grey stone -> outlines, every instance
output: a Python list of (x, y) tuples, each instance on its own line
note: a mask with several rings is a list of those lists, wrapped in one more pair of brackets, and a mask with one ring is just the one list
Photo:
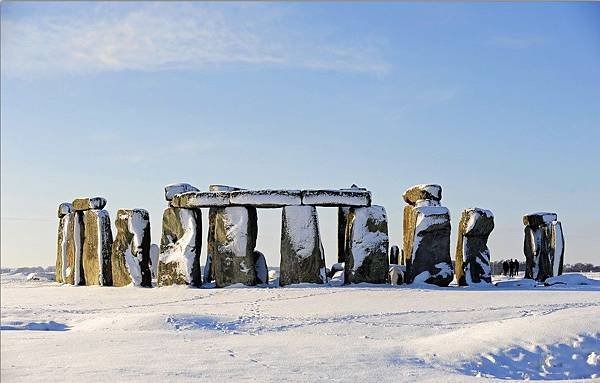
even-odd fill
[(533, 228), (550, 223), (557, 220), (557, 213), (539, 212), (538, 213), (534, 213), (523, 216), (523, 224), (529, 226)]
[(366, 207), (371, 205), (371, 193), (368, 191), (353, 189), (346, 189), (342, 190), (302, 190), (302, 204), (305, 205), (334, 207)]
[(117, 232), (112, 248), (112, 265), (113, 285), (118, 287), (128, 285), (132, 283), (136, 286), (151, 287), (152, 283), (151, 271), (149, 267), (150, 261), (150, 243), (151, 245), (149, 215), (147, 211), (143, 209), (118, 209), (115, 224)]
[(179, 194), (192, 191), (198, 191), (200, 190), (190, 184), (184, 183), (176, 183), (172, 184), (166, 185), (164, 189), (165, 193), (165, 198), (167, 201), (171, 201), (176, 194)]
[(389, 280), (391, 285), (401, 285), (405, 283), (405, 268), (406, 267), (395, 264), (390, 264), (389, 269)]
[(564, 254), (564, 237), (561, 223), (556, 221), (557, 215), (554, 213), (534, 213), (524, 217), (523, 221), (527, 223), (525, 227), (524, 238), (524, 252), (526, 260), (525, 277), (543, 282), (550, 277), (561, 275), (563, 270)]
[(231, 191), (244, 190), (244, 189), (237, 187), (232, 186), (215, 184), (210, 184), (212, 185), (209, 185), (209, 192), (226, 191), (231, 192)]
[(302, 195), (300, 190), (242, 190), (238, 191), (232, 191), (230, 194), (229, 201), (231, 205), (244, 206), (250, 206), (264, 208), (277, 208), (292, 205), (301, 205), (302, 201)]
[(107, 202), (105, 198), (101, 197), (92, 197), (90, 198), (79, 198), (74, 200), (72, 204), (72, 209), (75, 211), (83, 211), (93, 209), (101, 210), (105, 207)]
[(251, 286), (255, 284), (256, 276), (254, 265), (254, 251), (258, 230), (256, 209), (244, 207), (224, 207), (211, 209), (214, 221), (213, 238), (210, 242), (208, 250), (211, 254), (215, 283), (218, 288), (240, 283)]
[[(64, 278), (66, 274), (66, 270), (68, 266), (68, 254), (67, 245), (69, 234), (69, 228), (70, 222), (73, 218), (74, 214), (72, 212), (66, 214), (59, 218), (58, 233), (57, 250), (57, 254), (55, 266), (55, 278), (56, 282), (63, 283), (67, 283)], [(60, 207), (59, 209), (59, 216), (60, 214)]]
[(351, 208), (349, 213), (347, 227), (347, 239), (344, 280), (346, 284), (355, 283), (369, 283), (380, 284), (387, 283), (389, 268), (389, 257), (388, 252), (389, 242), (386, 210), (382, 206), (374, 205), (369, 207)]
[(403, 193), (403, 197), (406, 203), (410, 205), (416, 205), (419, 201), (426, 200), (437, 201), (437, 202), (441, 201), (442, 197), (442, 189), (440, 185), (434, 184), (422, 184), (413, 186), (407, 190)]
[(407, 205), (404, 209), (403, 232), (403, 243), (406, 268), (406, 283), (427, 283), (446, 287), (453, 279), (453, 269), (450, 254), (450, 215), (447, 208), (440, 206), (424, 206), (418, 207)]
[(230, 205), (229, 197), (231, 192), (216, 191), (218, 192), (188, 192), (175, 195), (170, 205), (174, 207), (193, 209), (209, 207), (224, 207)]
[[(69, 216), (68, 223), (64, 222), (67, 226), (66, 239), (66, 262), (62, 266), (62, 282), (71, 285), (75, 284), (75, 260), (76, 246), (75, 227), (75, 223), (78, 218), (78, 214), (74, 212), (67, 215)], [(82, 240), (81, 233), (77, 239), (78, 240)], [(63, 255), (63, 260), (65, 259)]]
[(71, 203), (61, 203), (58, 208), (58, 218), (61, 218), (66, 215), (73, 212), (73, 207)]
[(202, 218), (200, 209), (188, 209), (169, 207), (164, 210), (162, 222), (162, 233), (158, 266), (157, 285), (162, 286), (177, 284), (190, 285), (198, 287), (202, 285), (200, 262), (200, 258), (202, 239)]
[(390, 264), (397, 265), (399, 264), (400, 254), (400, 250), (398, 246), (397, 245), (393, 245), (390, 249)]
[(268, 267), (266, 262), (266, 258), (262, 252), (255, 250), (254, 253), (254, 257), (255, 271), (256, 277), (255, 284), (260, 285), (262, 284), (265, 285), (269, 283)]
[(494, 216), (490, 211), (478, 208), (471, 208), (463, 210), (459, 225), (456, 251), (455, 266), (455, 275), (459, 285), (464, 286), (481, 283), (491, 283), (491, 274), (490, 253), (487, 243), (488, 238), (494, 227)]
[(83, 238), (82, 257), (83, 280), (86, 285), (112, 286), (112, 280), (111, 257), (113, 240), (109, 213), (105, 210), (87, 210), (83, 212), (83, 226), (84, 234)]
[(149, 266), (151, 273), (152, 279), (153, 281), (157, 279), (158, 271), (158, 263), (160, 251), (160, 247), (156, 244), (151, 244), (150, 249), (150, 262)]
[(550, 264), (552, 268), (552, 276), (559, 276), (563, 274), (564, 250), (564, 236), (562, 230), (562, 225), (560, 221), (555, 221), (551, 223), (551, 232), (550, 255)]
[(338, 253), (337, 260), (339, 264), (345, 262), (346, 252), (346, 246), (347, 242), (346, 231), (347, 222), (350, 209), (349, 207), (338, 207), (338, 227), (337, 240), (338, 245), (337, 247)]
[(279, 286), (302, 283), (314, 283), (321, 284), (325, 282), (324, 272), (325, 268), (323, 247), (320, 239), (318, 219), (316, 207), (312, 206), (285, 206), (282, 212), (281, 249), (280, 272)]

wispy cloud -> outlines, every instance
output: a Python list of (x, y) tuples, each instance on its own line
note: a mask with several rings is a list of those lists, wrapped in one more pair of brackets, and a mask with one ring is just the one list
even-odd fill
[(205, 6), (201, 4), (179, 4), (142, 5), (114, 11), (103, 10), (84, 15), (68, 14), (32, 18), (4, 19), (2, 24), (2, 69), (8, 76), (20, 76), (67, 73), (72, 74), (84, 74), (111, 71), (154, 71), (166, 69), (188, 69), (197, 70), (216, 69), (231, 65), (276, 66), (382, 75), (391, 71), (391, 64), (384, 59), (381, 47), (369, 40), (359, 41), (336, 37), (324, 38), (304, 24), (302, 32), (287, 26), (286, 18), (294, 16), (272, 12), (271, 18), (263, 16), (270, 9), (247, 6)]

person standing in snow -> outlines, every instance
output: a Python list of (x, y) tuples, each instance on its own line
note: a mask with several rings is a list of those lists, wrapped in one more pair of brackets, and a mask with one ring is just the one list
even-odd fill
[(504, 260), (506, 261), (503, 261), (502, 265), (503, 271), (503, 275), (506, 276), (507, 276), (507, 274), (509, 270), (509, 266), (508, 261)]

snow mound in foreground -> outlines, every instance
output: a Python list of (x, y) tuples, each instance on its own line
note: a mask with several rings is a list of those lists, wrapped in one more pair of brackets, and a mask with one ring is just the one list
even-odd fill
[(600, 281), (588, 278), (581, 274), (572, 273), (574, 274), (565, 274), (558, 276), (549, 278), (543, 283), (548, 286), (557, 285), (593, 285), (600, 286)]

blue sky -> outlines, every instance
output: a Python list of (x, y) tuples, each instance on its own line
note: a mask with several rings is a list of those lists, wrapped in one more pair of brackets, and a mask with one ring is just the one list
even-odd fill
[[(337, 188), (356, 183), (373, 191), (374, 202), (387, 207), (392, 243), (401, 243), (403, 191), (413, 184), (431, 182), (443, 185), (443, 204), (451, 209), (454, 229), (463, 208), (477, 206), (493, 210), (497, 225), (489, 241), (493, 259), (522, 258), (523, 213), (555, 210), (563, 223), (566, 239), (566, 262), (600, 262), (600, 179), (598, 175), (600, 130), (600, 4), (582, 3), (421, 3), (246, 3), (130, 3), (2, 3), (1, 164), (2, 266), (47, 265), (55, 263), (57, 203), (81, 196), (101, 195), (109, 200), (107, 207), (113, 218), (117, 208), (143, 207), (150, 211), (153, 242), (160, 241), (160, 219), (165, 205), (162, 187), (169, 182), (189, 182), (203, 189), (213, 182), (252, 188)], [(259, 211), (259, 247), (273, 265), (279, 260), (280, 209)], [(318, 210), (328, 263), (335, 261), (336, 210), (324, 208)]]

